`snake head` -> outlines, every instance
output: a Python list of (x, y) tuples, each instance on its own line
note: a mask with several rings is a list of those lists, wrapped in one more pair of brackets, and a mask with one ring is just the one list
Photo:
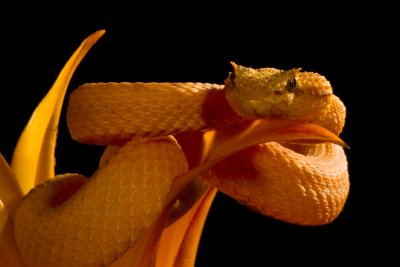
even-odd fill
[(255, 69), (241, 66), (231, 62), (233, 70), (225, 81), (225, 85), (226, 97), (233, 110), (242, 117), (254, 119), (261, 118), (278, 118), (296, 120), (315, 121), (326, 113), (330, 104), (332, 93), (332, 89), (329, 81), (323, 76), (319, 74), (311, 72), (301, 72), (300, 68), (289, 70), (280, 70), (272, 68), (265, 68)]

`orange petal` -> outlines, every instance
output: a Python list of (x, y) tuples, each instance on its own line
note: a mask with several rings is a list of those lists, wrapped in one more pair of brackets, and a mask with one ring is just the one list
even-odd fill
[(80, 46), (74, 53), (63, 68), (54, 84), (48, 93), (35, 110), (19, 139), (13, 155), (11, 166), (15, 173), (23, 193), (25, 194), (36, 185), (49, 178), (54, 176), (56, 138), (58, 129), (59, 118), (65, 94), (72, 75), (81, 61), (90, 49), (105, 32), (103, 29), (94, 33), (84, 40)]
[(315, 124), (284, 120), (257, 120), (243, 123), (237, 126), (233, 126), (218, 130), (205, 133), (204, 138), (207, 138), (208, 150), (204, 155), (203, 162), (210, 162), (218, 159), (221, 157), (225, 158), (241, 150), (261, 143), (274, 141), (275, 142), (317, 143), (328, 142), (334, 143), (343, 147), (348, 147), (339, 137), (328, 130)]
[(196, 255), (203, 227), (211, 205), (217, 192), (217, 188), (211, 188), (205, 194), (187, 213), (178, 220), (164, 230), (159, 244), (157, 258), (157, 267), (191, 267), (195, 266)]

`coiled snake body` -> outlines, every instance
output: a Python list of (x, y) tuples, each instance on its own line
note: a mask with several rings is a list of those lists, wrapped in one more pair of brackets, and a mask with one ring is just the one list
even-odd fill
[[(101, 266), (110, 264), (127, 251), (154, 222), (165, 207), (171, 185), (176, 177), (192, 168), (190, 136), (221, 128), (235, 129), (245, 123), (261, 120), (273, 121), (280, 120), (316, 124), (339, 136), (344, 125), (345, 109), (341, 101), (333, 95), (330, 83), (321, 75), (296, 69), (285, 71), (270, 68), (254, 69), (233, 64), (233, 69), (223, 85), (200, 83), (99, 83), (83, 85), (71, 94), (67, 116), (69, 129), (73, 138), (84, 143), (108, 146), (100, 162), (99, 168), (90, 179), (76, 174), (61, 175), (35, 188), (24, 198), (15, 215), (15, 232), (17, 244), (28, 266)], [(269, 216), (292, 223), (307, 225), (329, 224), (341, 212), (348, 194), (349, 186), (346, 157), (342, 147), (329, 142), (317, 143), (287, 140), (283, 142), (268, 142), (246, 148), (223, 160), (194, 180), (192, 187), (202, 192), (211, 185), (249, 207)]]

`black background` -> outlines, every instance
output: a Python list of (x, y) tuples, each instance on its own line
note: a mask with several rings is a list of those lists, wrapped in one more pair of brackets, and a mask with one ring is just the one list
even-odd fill
[[(321, 265), (316, 255), (327, 263), (346, 263), (350, 258), (358, 262), (377, 260), (382, 263), (393, 260), (398, 247), (396, 191), (395, 182), (399, 173), (389, 171), (395, 158), (384, 149), (396, 145), (396, 129), (388, 126), (384, 120), (397, 107), (382, 100), (396, 96), (391, 92), (398, 90), (398, 76), (388, 74), (382, 59), (392, 61), (396, 55), (389, 50), (396, 45), (390, 38), (394, 34), (386, 27), (392, 25), (390, 8), (367, 6), (352, 8), (345, 6), (314, 7), (308, 12), (291, 5), (277, 7), (247, 6), (202, 7), (194, 5), (183, 10), (171, 10), (169, 6), (154, 5), (147, 8), (117, 6), (114, 10), (105, 6), (100, 14), (94, 9), (81, 10), (79, 6), (53, 7), (38, 13), (26, 7), (3, 9), (9, 16), (1, 19), (2, 64), (0, 152), (9, 160), (18, 137), (31, 113), (50, 87), (64, 64), (83, 39), (96, 30), (106, 29), (106, 33), (83, 60), (72, 79), (67, 95), (75, 88), (85, 82), (127, 81), (162, 82), (192, 81), (222, 83), (231, 68), (229, 61), (252, 67), (272, 67), (283, 69), (298, 67), (323, 74), (331, 81), (336, 95), (340, 97), (347, 107), (347, 119), (342, 137), (352, 149), (347, 150), (351, 185), (349, 198), (341, 215), (331, 224), (318, 227), (302, 227), (277, 221), (253, 212), (220, 193), (215, 200), (206, 223), (198, 254), (197, 266), (234, 266), (243, 262), (247, 266), (270, 266), (272, 262), (287, 263), (295, 259), (298, 264)], [(65, 110), (63, 110), (57, 148), (57, 173), (79, 172), (90, 176), (96, 167), (98, 158), (102, 149), (79, 144), (71, 140), (65, 124)], [(391, 82), (388, 88), (380, 82), (384, 77)], [(389, 122), (395, 124), (395, 118)]]

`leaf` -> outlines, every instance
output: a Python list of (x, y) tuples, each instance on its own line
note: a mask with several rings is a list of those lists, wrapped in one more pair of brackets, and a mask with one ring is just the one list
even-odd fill
[(57, 137), (59, 118), (65, 94), (69, 83), (74, 72), (81, 61), (90, 49), (105, 32), (104, 30), (99, 30), (85, 39), (80, 46), (74, 53), (63, 68), (51, 89), (35, 110), (19, 139), (14, 152), (11, 165), (21, 187), (23, 193), (25, 194), (36, 185), (54, 176), (56, 136)]

